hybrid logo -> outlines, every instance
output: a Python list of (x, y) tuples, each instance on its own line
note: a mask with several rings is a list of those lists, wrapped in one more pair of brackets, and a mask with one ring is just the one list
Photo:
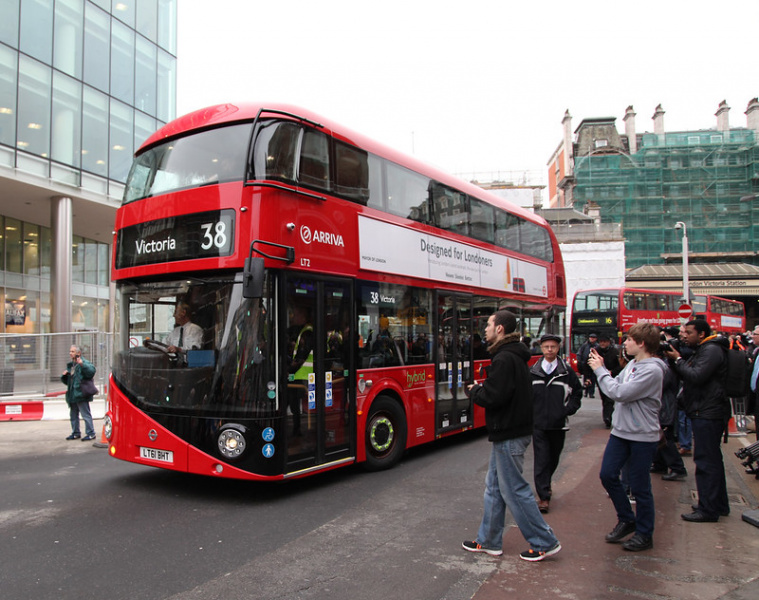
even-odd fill
[(312, 242), (335, 246), (344, 247), (344, 242), (341, 235), (317, 230), (312, 231), (308, 226), (304, 225), (300, 229), (300, 234), (302, 241), (306, 244), (311, 244)]

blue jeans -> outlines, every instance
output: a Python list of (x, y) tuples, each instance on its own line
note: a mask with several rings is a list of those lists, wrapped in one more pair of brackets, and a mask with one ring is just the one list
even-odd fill
[(516, 523), (525, 539), (533, 550), (545, 551), (553, 547), (558, 541), (550, 527), (546, 524), (539, 510), (530, 486), (523, 476), (524, 454), (531, 440), (531, 435), (501, 442), (493, 442), (484, 496), (484, 513), (477, 537), (477, 542), (488, 549), (502, 549), (506, 508), (508, 506)]
[[(650, 538), (653, 534), (655, 517), (654, 500), (651, 487), (650, 470), (654, 454), (657, 448), (658, 442), (639, 442), (623, 439), (614, 435), (610, 435), (603, 457), (600, 475), (601, 481), (614, 505), (619, 521), (636, 523), (636, 532)], [(620, 472), (627, 462), (630, 493), (636, 498), (637, 519), (633, 511), (625, 489), (620, 479)]]
[(691, 421), (683, 410), (678, 410), (678, 424), (677, 437), (680, 448), (690, 450), (692, 446), (692, 428)]
[(86, 436), (94, 436), (95, 432), (89, 402), (84, 401), (70, 405), (70, 419), (72, 430), (72, 434), (76, 435), (80, 435), (80, 429), (79, 418), (80, 412), (85, 425)]

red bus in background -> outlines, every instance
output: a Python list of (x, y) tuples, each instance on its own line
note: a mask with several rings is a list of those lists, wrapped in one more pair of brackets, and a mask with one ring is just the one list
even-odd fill
[(690, 303), (696, 317), (706, 319), (713, 331), (728, 334), (740, 334), (746, 332), (746, 325), (745, 306), (743, 302), (710, 295), (695, 295)]
[[(484, 415), (463, 393), (487, 358), (482, 337), (487, 317), (503, 306), (517, 313), (525, 337), (564, 331), (565, 287), (563, 264), (556, 238), (545, 221), (476, 187), (429, 167), (307, 111), (295, 107), (227, 104), (201, 110), (172, 121), (149, 138), (136, 153), (115, 227), (113, 277), (117, 285), (120, 343), (114, 362), (105, 429), (111, 456), (131, 462), (212, 476), (257, 479), (298, 477), (358, 462), (377, 470), (395, 465), (405, 449), (484, 425)], [(171, 352), (167, 336), (174, 335), (176, 305), (203, 331), (185, 352)]]
[[(649, 322), (661, 327), (681, 325), (678, 309), (682, 302), (682, 292), (625, 288), (577, 291), (573, 300), (570, 333), (570, 349), (573, 357), (590, 333), (607, 335), (618, 343), (631, 326), (639, 322)], [(706, 319), (714, 332), (733, 334), (745, 332), (745, 307), (742, 302), (711, 296), (697, 295), (692, 297), (693, 318)]]

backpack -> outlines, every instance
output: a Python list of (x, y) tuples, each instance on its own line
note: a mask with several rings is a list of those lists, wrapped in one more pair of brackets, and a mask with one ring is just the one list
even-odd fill
[(734, 348), (725, 350), (725, 370), (723, 380), (723, 386), (726, 396), (730, 398), (737, 398), (744, 397), (749, 395), (750, 387), (751, 366), (747, 353), (738, 349)]

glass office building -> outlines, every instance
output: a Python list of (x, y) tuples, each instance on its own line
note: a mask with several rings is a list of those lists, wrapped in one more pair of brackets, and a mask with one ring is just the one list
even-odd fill
[(5, 318), (0, 333), (41, 333), (78, 330), (111, 331), (112, 312), (109, 281), (113, 222), (135, 149), (156, 129), (176, 116), (176, 46), (177, 0), (0, 0), (0, 297), (5, 307)]

